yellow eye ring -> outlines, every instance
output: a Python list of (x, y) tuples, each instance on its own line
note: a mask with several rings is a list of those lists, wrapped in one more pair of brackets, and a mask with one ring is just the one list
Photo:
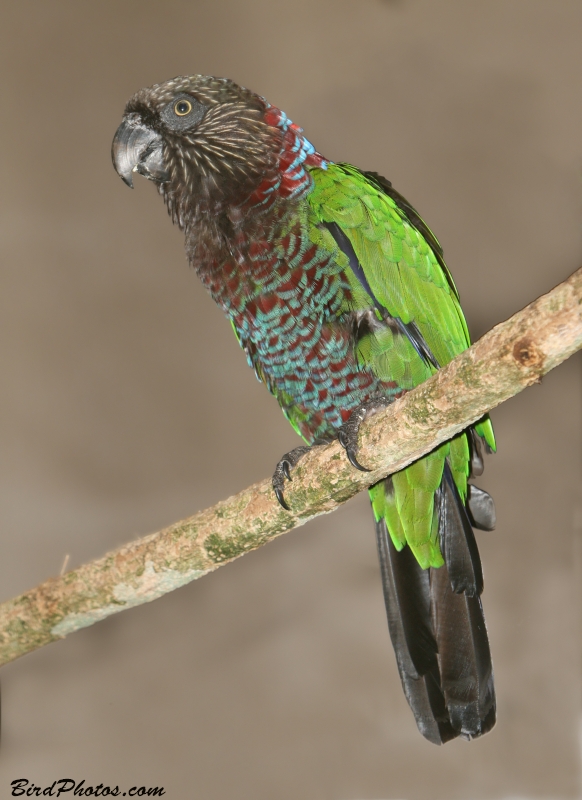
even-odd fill
[(187, 115), (191, 113), (193, 107), (189, 100), (181, 99), (175, 103), (174, 107), (174, 111), (176, 115), (182, 117)]

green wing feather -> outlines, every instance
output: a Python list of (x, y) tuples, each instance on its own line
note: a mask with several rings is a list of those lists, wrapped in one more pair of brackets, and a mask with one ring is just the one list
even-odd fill
[[(376, 307), (380, 319), (383, 311), (407, 324), (414, 323), (439, 364), (445, 365), (470, 345), (470, 338), (456, 288), (442, 257), (442, 250), (435, 236), (413, 208), (381, 177), (346, 164), (330, 164), (327, 169), (313, 169), (314, 190), (309, 197), (314, 228), (322, 223), (337, 223), (348, 237), (364, 273), (372, 297), (350, 267), (346, 256), (345, 265), (352, 291), (352, 308), (361, 309)], [(462, 500), (466, 499), (470, 460), (469, 436), (463, 433), (369, 491), (376, 519), (384, 518), (395, 546), (399, 550), (408, 543), (422, 567), (443, 565), (439, 547), (434, 495), (440, 484), (446, 458)], [(383, 380), (397, 381), (400, 387), (408, 390), (430, 377), (436, 368), (420, 356), (407, 336), (393, 333), (392, 328), (380, 327), (358, 341), (358, 359)], [(490, 449), (495, 450), (495, 441), (490, 421), (487, 416), (474, 427)], [(331, 250), (335, 246), (330, 233), (318, 227), (314, 237), (329, 238), (325, 243)]]

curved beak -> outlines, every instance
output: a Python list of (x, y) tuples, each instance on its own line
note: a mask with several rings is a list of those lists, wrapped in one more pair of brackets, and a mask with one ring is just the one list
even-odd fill
[(138, 172), (148, 179), (161, 183), (169, 180), (170, 176), (165, 167), (163, 152), (163, 142), (161, 136), (156, 132), (144, 125), (137, 114), (129, 114), (122, 122), (115, 134), (112, 145), (112, 159), (114, 167), (121, 178), (129, 187), (133, 188), (132, 172)]

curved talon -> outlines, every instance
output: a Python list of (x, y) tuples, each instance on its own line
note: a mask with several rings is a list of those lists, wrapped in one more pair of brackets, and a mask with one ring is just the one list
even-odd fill
[(274, 487), (274, 492), (279, 503), (285, 510), (289, 511), (291, 510), (284, 498), (282, 490), (278, 487)]
[(373, 413), (389, 405), (389, 400), (385, 397), (379, 396), (361, 405), (356, 409), (352, 413), (347, 422), (340, 427), (337, 432), (338, 441), (345, 449), (348, 460), (353, 467), (363, 472), (370, 472), (372, 471), (359, 463), (356, 457), (358, 450), (358, 435), (360, 427), (362, 423), (370, 413)]
[(363, 472), (370, 472), (373, 471), (363, 466), (357, 461), (355, 453), (350, 447), (346, 447), (346, 454), (349, 461), (353, 467)]
[(357, 431), (359, 427), (359, 423), (354, 433), (353, 431), (348, 432), (344, 429), (340, 428), (337, 435), (340, 445), (345, 449), (348, 460), (353, 467), (363, 472), (368, 472), (372, 471), (360, 464), (356, 459), (357, 447), (352, 446), (354, 439), (357, 440)]
[(285, 480), (292, 481), (291, 470), (298, 462), (301, 458), (310, 448), (305, 446), (299, 446), (284, 455), (278, 463), (272, 478), (272, 487), (279, 503), (286, 511), (291, 511), (291, 509), (285, 500), (283, 491), (285, 484)]

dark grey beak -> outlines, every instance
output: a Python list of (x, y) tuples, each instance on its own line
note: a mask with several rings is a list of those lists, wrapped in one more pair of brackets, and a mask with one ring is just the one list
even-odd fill
[(132, 173), (137, 171), (148, 179), (161, 183), (169, 180), (170, 176), (165, 167), (163, 155), (163, 143), (160, 135), (143, 124), (137, 114), (129, 114), (123, 121), (117, 130), (112, 143), (112, 159), (114, 167), (121, 178), (129, 187), (133, 188)]

